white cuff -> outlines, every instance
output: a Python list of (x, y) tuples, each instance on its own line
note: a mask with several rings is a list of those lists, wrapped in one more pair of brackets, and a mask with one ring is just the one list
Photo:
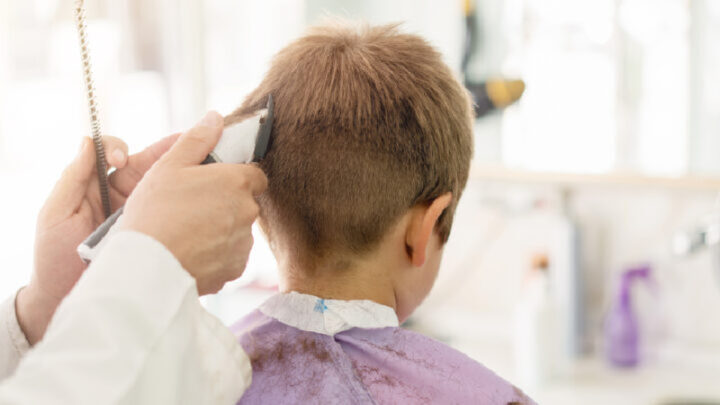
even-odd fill
[(13, 373), (21, 359), (30, 348), (30, 346), (19, 324), (17, 317), (15, 304), (17, 295), (17, 292), (0, 305), (0, 382)]

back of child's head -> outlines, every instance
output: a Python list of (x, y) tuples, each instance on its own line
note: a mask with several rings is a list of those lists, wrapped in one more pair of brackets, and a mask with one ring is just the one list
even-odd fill
[(272, 94), (276, 108), (270, 151), (260, 165), (268, 176), (269, 187), (260, 199), (264, 227), (271, 240), (280, 234), (298, 253), (295, 259), (311, 263), (323, 260), (340, 260), (344, 263), (372, 250), (396, 221), (413, 206), (428, 203), (444, 193), (451, 192), (454, 200), (438, 220), (436, 231), (444, 243), (448, 238), (456, 205), (467, 180), (472, 149), (472, 127), (471, 104), (465, 90), (442, 60), (441, 55), (419, 36), (399, 33), (396, 26), (364, 27), (330, 25), (311, 29), (306, 35), (287, 46), (276, 55), (264, 80), (226, 120), (226, 124), (237, 122), (266, 104), (268, 94)]

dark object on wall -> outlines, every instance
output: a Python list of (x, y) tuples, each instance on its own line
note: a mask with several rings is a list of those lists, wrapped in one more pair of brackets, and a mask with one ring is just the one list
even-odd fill
[(501, 110), (519, 100), (523, 93), (525, 88), (525, 83), (519, 79), (505, 79), (501, 78), (477, 82), (467, 80), (469, 63), (477, 49), (477, 45), (480, 38), (477, 22), (474, 0), (464, 0), (464, 8), (466, 32), (463, 55), (461, 66), (461, 70), (465, 79), (465, 85), (472, 95), (474, 103), (474, 110), (476, 119), (497, 110)]
[(500, 79), (476, 83), (465, 83), (473, 98), (474, 104), (474, 109), (476, 118), (481, 117), (495, 110), (500, 110), (510, 105), (519, 100), (523, 93), (525, 88), (524, 81), (517, 79), (514, 80)]

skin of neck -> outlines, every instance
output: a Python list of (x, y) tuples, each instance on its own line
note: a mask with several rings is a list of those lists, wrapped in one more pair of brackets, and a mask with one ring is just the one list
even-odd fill
[(370, 300), (394, 309), (400, 321), (404, 321), (429, 293), (436, 278), (443, 250), (443, 244), (434, 229), (439, 216), (451, 201), (451, 196), (448, 192), (429, 203), (411, 208), (389, 230), (375, 249), (367, 254), (347, 260), (329, 260), (309, 266), (303, 266), (292, 253), (294, 249), (282, 240), (275, 239), (271, 246), (277, 260), (280, 273), (280, 292), (294, 291), (327, 299), (352, 300)]

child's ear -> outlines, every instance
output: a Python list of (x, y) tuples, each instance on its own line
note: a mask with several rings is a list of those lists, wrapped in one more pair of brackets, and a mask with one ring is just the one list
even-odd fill
[(436, 224), (440, 216), (452, 201), (452, 192), (447, 192), (431, 201), (429, 205), (414, 207), (409, 226), (406, 235), (406, 250), (411, 261), (414, 266), (419, 267), (425, 263), (426, 257), (426, 250)]

